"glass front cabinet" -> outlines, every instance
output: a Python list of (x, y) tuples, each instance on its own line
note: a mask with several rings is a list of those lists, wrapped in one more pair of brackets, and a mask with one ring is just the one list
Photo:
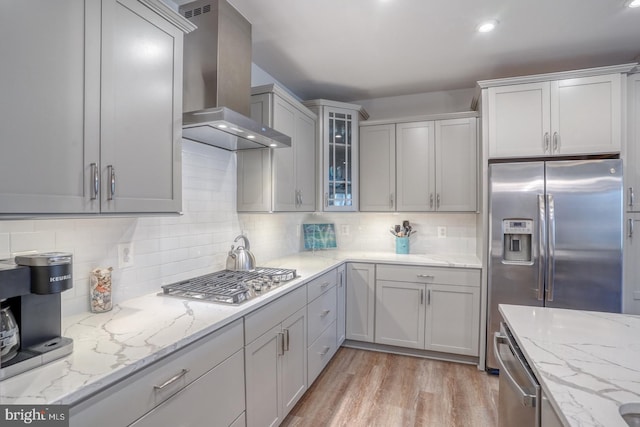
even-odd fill
[(358, 211), (358, 137), (359, 121), (368, 119), (368, 115), (364, 109), (358, 105), (320, 99), (303, 102), (305, 105), (317, 114), (319, 118), (318, 131), (318, 158), (322, 175), (319, 181), (320, 188), (318, 192), (320, 199), (317, 205), (324, 211)]

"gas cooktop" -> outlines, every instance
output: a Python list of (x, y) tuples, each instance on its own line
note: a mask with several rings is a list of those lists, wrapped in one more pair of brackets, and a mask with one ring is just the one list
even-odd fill
[(296, 270), (287, 269), (265, 268), (259, 267), (252, 271), (240, 271), (224, 270), (172, 284), (162, 286), (163, 291), (159, 295), (171, 296), (218, 303), (233, 304), (239, 304), (261, 295), (296, 277)]

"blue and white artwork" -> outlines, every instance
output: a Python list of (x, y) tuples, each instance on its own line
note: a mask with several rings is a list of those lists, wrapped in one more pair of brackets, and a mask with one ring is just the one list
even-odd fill
[(328, 249), (337, 248), (335, 228), (333, 224), (303, 224), (304, 242), (304, 247), (306, 250), (323, 249)]

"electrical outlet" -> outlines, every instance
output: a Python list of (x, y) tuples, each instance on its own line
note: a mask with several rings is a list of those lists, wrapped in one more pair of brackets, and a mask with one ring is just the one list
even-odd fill
[(130, 242), (126, 243), (122, 243), (118, 245), (118, 260), (119, 268), (125, 268), (133, 266), (134, 263), (133, 258), (133, 243)]
[(446, 238), (447, 236), (447, 228), (443, 226), (439, 226), (438, 228), (437, 226), (437, 234), (438, 238)]
[(340, 225), (340, 233), (345, 236), (348, 236), (350, 233), (350, 226), (347, 224), (344, 224)]

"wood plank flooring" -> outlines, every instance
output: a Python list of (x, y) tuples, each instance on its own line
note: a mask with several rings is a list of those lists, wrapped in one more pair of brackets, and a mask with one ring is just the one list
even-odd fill
[(409, 426), (440, 427), (489, 427), (497, 425), (498, 378), (477, 370), (477, 366), (347, 348), (341, 348), (323, 372), (283, 422), (282, 426), (292, 427), (303, 426), (343, 426), (356, 427), (361, 426), (400, 427)]

